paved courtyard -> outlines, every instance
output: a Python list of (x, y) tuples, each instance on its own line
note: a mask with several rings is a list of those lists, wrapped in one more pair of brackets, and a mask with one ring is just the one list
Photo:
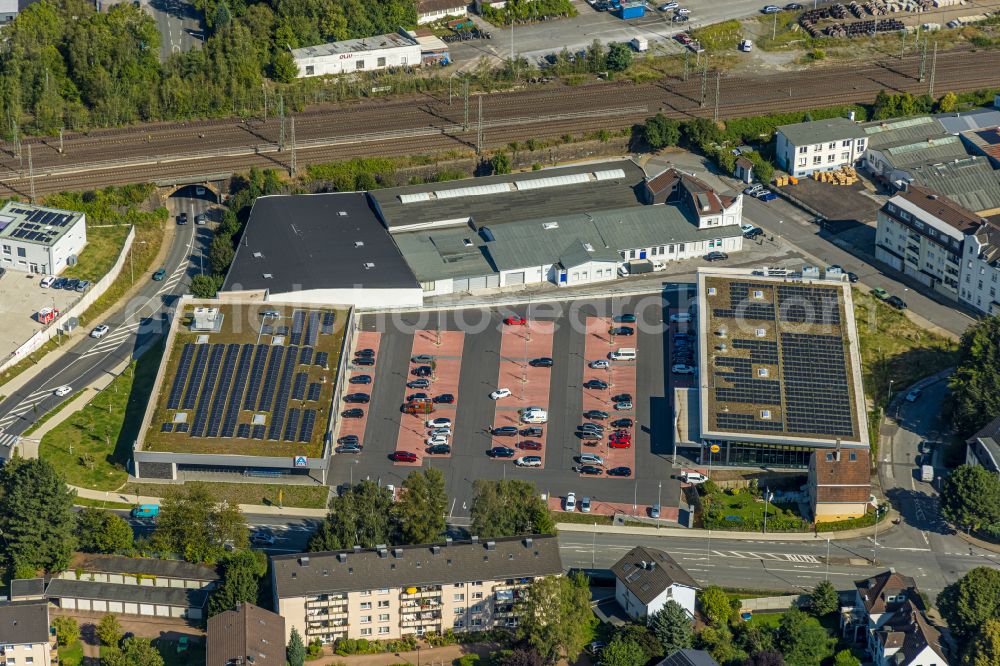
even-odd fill
[(14, 270), (7, 270), (6, 274), (0, 278), (0, 360), (6, 360), (13, 352), (44, 327), (37, 319), (37, 312), (44, 307), (55, 308), (64, 312), (83, 295), (77, 292), (44, 288), (38, 286), (43, 275), (26, 273)]

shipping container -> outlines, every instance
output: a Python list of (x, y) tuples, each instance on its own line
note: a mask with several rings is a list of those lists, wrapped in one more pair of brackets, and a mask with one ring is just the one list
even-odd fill
[(620, 15), (623, 20), (638, 18), (643, 17), (645, 12), (645, 3), (632, 2), (630, 3), (625, 3), (621, 6)]
[(654, 271), (653, 263), (649, 260), (634, 260), (629, 262), (629, 269), (631, 274), (638, 274), (649, 273)]

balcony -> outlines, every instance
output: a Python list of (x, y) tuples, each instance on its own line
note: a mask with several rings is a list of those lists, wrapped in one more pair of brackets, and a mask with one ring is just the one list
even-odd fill
[(431, 589), (427, 589), (419, 590), (414, 593), (407, 593), (405, 592), (400, 594), (400, 599), (404, 600), (421, 599), (440, 598), (442, 594), (442, 589)]

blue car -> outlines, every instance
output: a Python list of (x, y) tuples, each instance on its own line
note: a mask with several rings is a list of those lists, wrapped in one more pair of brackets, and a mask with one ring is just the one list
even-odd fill
[(768, 192), (763, 195), (759, 197), (759, 200), (765, 202), (769, 202), (779, 197), (773, 192)]

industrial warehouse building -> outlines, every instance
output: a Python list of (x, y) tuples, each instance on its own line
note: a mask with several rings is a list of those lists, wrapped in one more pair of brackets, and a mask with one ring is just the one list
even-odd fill
[(669, 261), (698, 257), (712, 251), (737, 252), (742, 249), (742, 194), (720, 195), (693, 176), (671, 169), (650, 178), (632, 160), (617, 160), (446, 183), (435, 183), (371, 191), (376, 210), (427, 296), (507, 288), (548, 282), (560, 288), (619, 279), (618, 269), (632, 260), (650, 260), (662, 267)]
[(393, 33), (365, 38), (353, 39), (294, 49), (291, 52), (297, 66), (299, 78), (379, 70), (398, 67), (417, 66), (421, 65), (421, 45), (414, 36), (401, 29), (397, 33)]
[(56, 275), (69, 265), (73, 265), (87, 242), (85, 213), (43, 207), (19, 202), (8, 202), (0, 211), (0, 267), (38, 274)]
[(242, 239), (221, 290), (274, 301), (308, 304), (331, 304), (373, 307), (416, 306), (422, 305), (422, 290), (396, 245), (371, 208), (366, 193), (340, 193), (259, 197), (254, 204)]

